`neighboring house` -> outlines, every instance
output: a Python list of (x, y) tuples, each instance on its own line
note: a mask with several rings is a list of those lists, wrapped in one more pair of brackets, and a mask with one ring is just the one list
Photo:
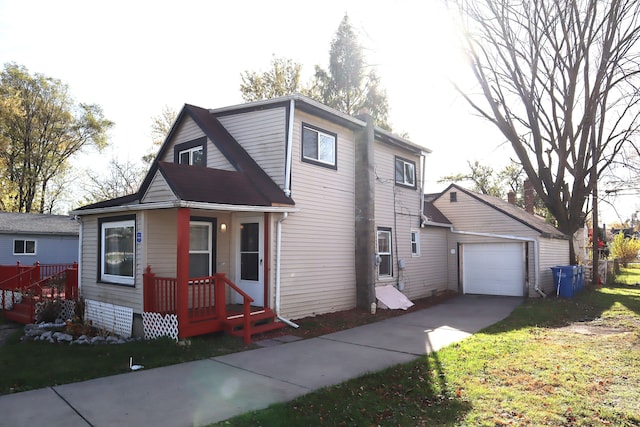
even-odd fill
[(425, 213), (429, 210), (429, 204), (444, 216), (437, 219), (427, 219), (427, 226), (435, 225), (440, 227), (451, 226), (448, 238), (448, 282), (452, 290), (467, 294), (482, 294), (536, 297), (545, 294), (554, 294), (554, 284), (551, 267), (569, 264), (569, 238), (540, 217), (533, 215), (533, 191), (529, 186), (525, 191), (526, 210), (498, 198), (476, 193), (453, 184), (439, 194), (428, 198), (425, 202)]
[(31, 265), (37, 262), (41, 264), (71, 264), (78, 259), (78, 247), (79, 225), (71, 216), (0, 212), (0, 265), (13, 265), (19, 262), (24, 265)]
[[(73, 213), (81, 217), (81, 292), (85, 298), (131, 309), (136, 314), (143, 313), (150, 289), (145, 289), (145, 269), (182, 289), (182, 304), (189, 295), (189, 313), (202, 307), (200, 278), (222, 273), (253, 299), (255, 305), (274, 310), (284, 322), (312, 315), (371, 305), (375, 300), (375, 286), (393, 284), (411, 298), (425, 297), (447, 289), (446, 229), (422, 229), (424, 156), (429, 150), (374, 126), (369, 116), (351, 117), (305, 97), (296, 95), (211, 110), (185, 104), (137, 194), (82, 207)], [(240, 303), (242, 299), (232, 292), (227, 302)], [(180, 330), (183, 337), (196, 333)]]

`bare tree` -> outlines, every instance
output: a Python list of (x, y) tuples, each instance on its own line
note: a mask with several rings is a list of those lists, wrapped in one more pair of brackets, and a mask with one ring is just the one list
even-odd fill
[(133, 194), (137, 192), (142, 180), (144, 177), (145, 170), (142, 166), (130, 161), (120, 161), (116, 158), (111, 158), (108, 169), (105, 175), (98, 174), (90, 170), (86, 170), (87, 179), (82, 185), (83, 189), (86, 193), (85, 200), (86, 203), (93, 203)]
[(142, 161), (149, 166), (156, 156), (158, 151), (165, 140), (173, 125), (177, 117), (178, 113), (172, 108), (167, 105), (165, 105), (159, 115), (152, 117), (151, 132), (152, 147), (150, 149), (147, 154), (142, 157)]
[[(593, 195), (593, 220), (597, 225), (597, 181), (628, 146), (632, 145), (639, 126), (640, 96), (636, 82), (640, 68), (638, 51), (640, 2), (631, 0), (448, 0), (459, 13), (464, 34), (464, 47), (480, 90), (478, 95), (456, 85), (458, 90), (478, 113), (496, 126), (511, 144), (524, 170), (538, 194), (557, 221), (560, 230), (571, 236), (584, 225), (588, 196)], [(575, 263), (575, 252), (571, 244), (570, 259)]]

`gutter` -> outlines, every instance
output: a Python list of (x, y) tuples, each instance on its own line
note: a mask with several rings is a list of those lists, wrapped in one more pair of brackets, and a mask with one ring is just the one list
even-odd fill
[(534, 265), (535, 271), (534, 290), (540, 295), (544, 298), (547, 296), (539, 287), (539, 273), (540, 268), (539, 263), (539, 254), (538, 241), (533, 238), (522, 237), (509, 235), (503, 235), (491, 233), (474, 232), (466, 231), (459, 231), (455, 230), (451, 226), (451, 232), (455, 234), (469, 235), (485, 237), (490, 237), (511, 240), (530, 242), (533, 242), (534, 246)]
[(276, 267), (275, 278), (276, 282), (275, 295), (275, 311), (277, 319), (294, 328), (298, 328), (299, 325), (285, 318), (280, 315), (281, 283), (281, 253), (282, 231), (282, 223), (288, 218), (288, 212), (284, 212), (281, 218), (276, 221)]
[(174, 200), (176, 201), (162, 202), (142, 203), (127, 205), (123, 205), (100, 208), (77, 210), (72, 211), (71, 214), (79, 216), (86, 215), (95, 214), (114, 213), (126, 211), (137, 211), (159, 209), (186, 208), (235, 212), (296, 212), (300, 209), (292, 206), (265, 206), (243, 205), (234, 205), (214, 203), (185, 201), (181, 200)]

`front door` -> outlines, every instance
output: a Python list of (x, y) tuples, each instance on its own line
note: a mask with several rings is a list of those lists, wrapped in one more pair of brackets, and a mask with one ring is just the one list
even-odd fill
[[(254, 299), (253, 305), (260, 306), (264, 306), (264, 252), (263, 231), (264, 223), (262, 215), (254, 217), (241, 217), (238, 219), (237, 234), (238, 243), (237, 274), (237, 285), (245, 292)], [(242, 303), (242, 296), (236, 297), (236, 303)]]

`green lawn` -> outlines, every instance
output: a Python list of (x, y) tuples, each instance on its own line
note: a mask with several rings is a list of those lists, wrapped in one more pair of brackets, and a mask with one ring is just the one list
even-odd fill
[[(536, 426), (640, 426), (640, 292), (640, 286), (617, 285), (595, 290), (588, 290), (569, 300), (553, 298), (530, 300), (515, 310), (509, 318), (463, 341), (412, 362), (315, 392), (288, 403), (275, 405), (265, 410), (249, 413), (215, 425), (250, 426), (388, 426), (498, 426), (503, 425)], [(639, 270), (633, 269), (623, 274), (636, 274)]]
[(0, 347), (0, 394), (4, 394), (79, 381), (127, 372), (129, 371), (129, 358), (133, 357), (135, 363), (150, 368), (169, 365), (188, 361), (202, 359), (244, 350), (256, 347), (245, 345), (241, 339), (222, 334), (210, 335), (191, 339), (189, 346), (179, 346), (171, 339), (161, 339), (150, 341), (141, 341), (115, 345), (98, 345), (94, 346), (82, 345), (52, 344), (45, 342), (19, 342), (23, 329), (19, 329), (5, 345)]

